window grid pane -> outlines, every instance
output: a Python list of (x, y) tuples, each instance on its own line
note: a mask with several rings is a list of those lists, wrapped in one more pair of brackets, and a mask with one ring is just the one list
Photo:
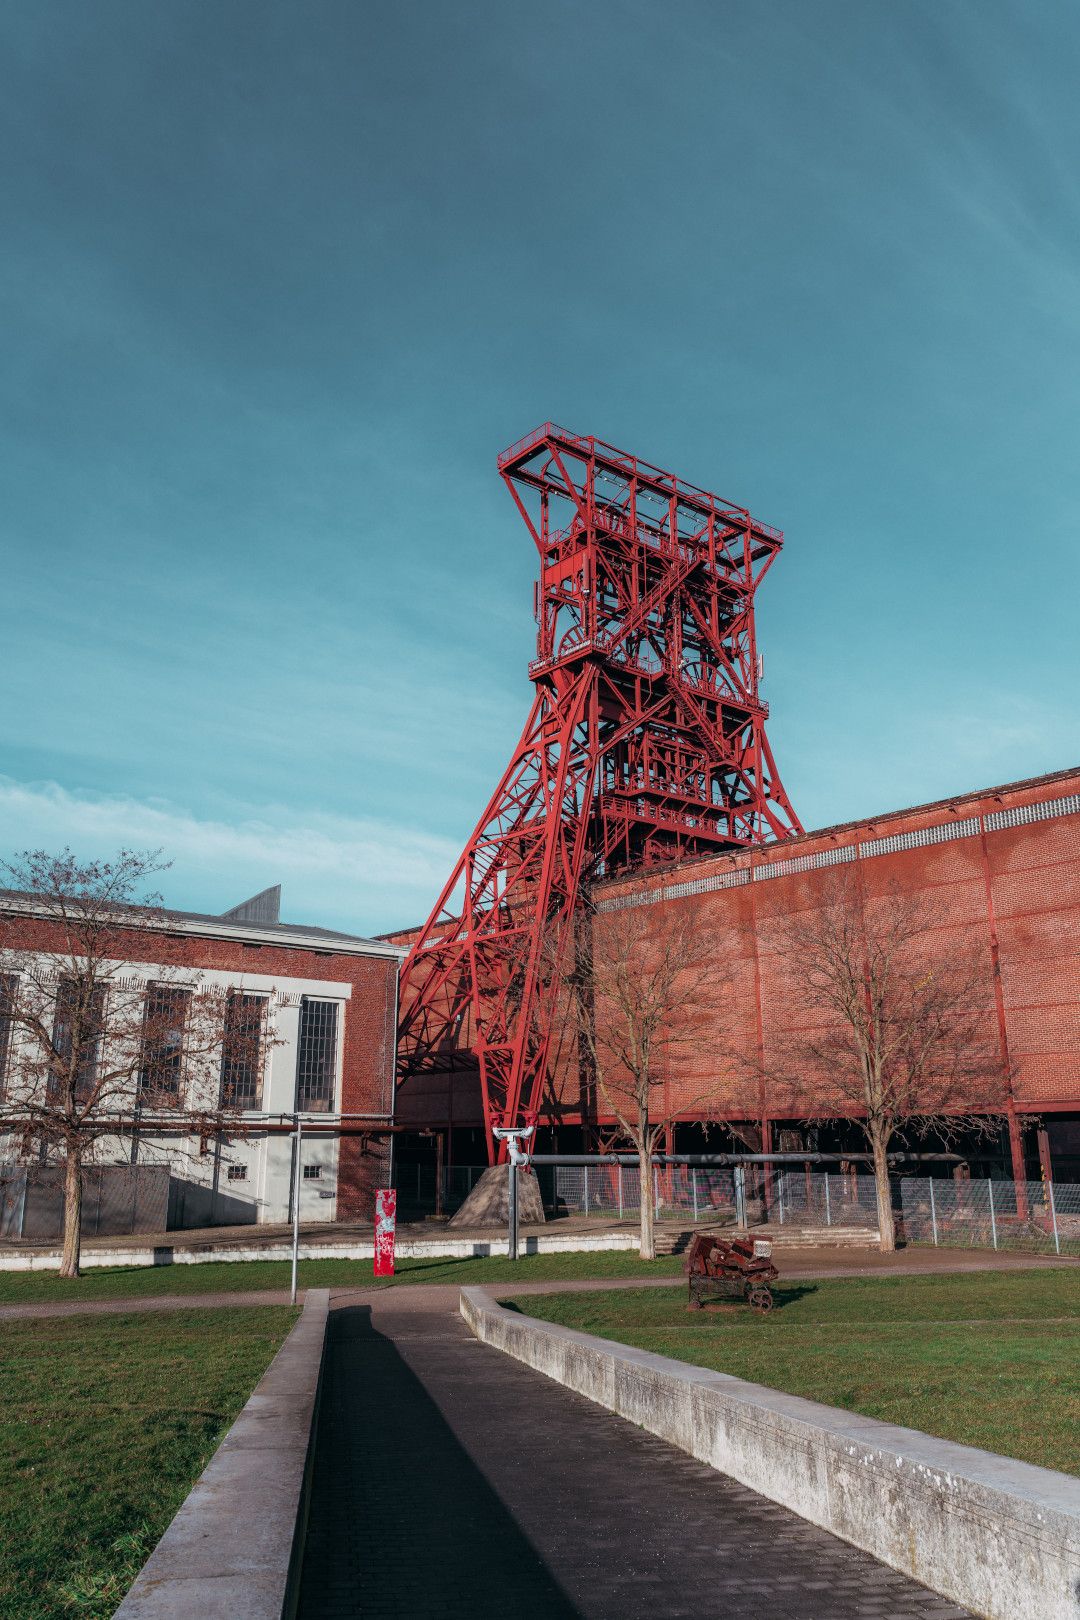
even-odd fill
[(336, 1074), (336, 1047), (338, 1003), (304, 998), (301, 1005), (298, 1051), (297, 1090), (297, 1108), (301, 1111), (330, 1112), (333, 1106)]
[(12, 1010), (14, 1006), (18, 981), (17, 974), (0, 974), (0, 1099), (4, 1095), (8, 1064), (12, 1041), (13, 1023)]
[[(57, 991), (52, 1036), (54, 1050), (65, 1071), (71, 1059), (77, 1024), (81, 1024), (78, 1035), (79, 1047), (75, 1085), (76, 1100), (82, 1102), (90, 1099), (97, 1077), (101, 1039), (103, 1031), (106, 987), (98, 984), (91, 987), (89, 1005), (80, 1021), (79, 1000), (85, 989), (76, 979), (67, 977), (60, 980)], [(54, 1101), (60, 1096), (64, 1082), (60, 1073), (53, 1072), (48, 1076), (47, 1093), (49, 1100)]]
[(165, 984), (152, 984), (148, 987), (144, 1016), (142, 1060), (139, 1077), (139, 1100), (158, 1106), (173, 1106), (179, 1104), (181, 1092), (184, 1031), (191, 991)]
[(266, 1000), (264, 996), (234, 992), (229, 995), (226, 1008), (221, 1071), (221, 1107), (242, 1110), (257, 1110), (261, 1104), (262, 1036)]

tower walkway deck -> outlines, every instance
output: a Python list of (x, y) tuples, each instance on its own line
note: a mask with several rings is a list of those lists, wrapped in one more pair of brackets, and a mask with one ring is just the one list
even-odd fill
[(961, 1620), (964, 1611), (635, 1427), (474, 1340), (457, 1313), (457, 1289), (430, 1287), (340, 1297), (332, 1311), (325, 1387), (299, 1610), (300, 1620), (480, 1620), (509, 1614), (516, 1620), (682, 1620), (762, 1620)]

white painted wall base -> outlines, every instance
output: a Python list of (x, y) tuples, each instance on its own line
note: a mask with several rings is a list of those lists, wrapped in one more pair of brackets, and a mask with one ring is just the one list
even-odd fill
[[(108, 1267), (144, 1267), (287, 1259), (292, 1252), (287, 1240), (260, 1242), (255, 1238), (249, 1243), (189, 1248), (169, 1244), (152, 1247), (127, 1246), (83, 1248), (80, 1264), (84, 1270)], [(481, 1258), (506, 1256), (506, 1238), (474, 1239), (463, 1237), (406, 1240), (396, 1243), (397, 1258)], [(610, 1233), (532, 1236), (521, 1238), (520, 1253), (531, 1254), (638, 1250), (636, 1233)], [(300, 1243), (299, 1258), (305, 1260), (373, 1260), (373, 1241), (361, 1240), (352, 1243)], [(56, 1271), (60, 1262), (60, 1250), (0, 1252), (0, 1271)]]

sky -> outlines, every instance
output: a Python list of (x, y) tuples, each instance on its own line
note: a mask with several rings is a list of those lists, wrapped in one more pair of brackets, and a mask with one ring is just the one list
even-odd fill
[(531, 0), (408, 0), (393, 7), (354, 0), (45, 0), (36, 4), (0, 6), (0, 637), (0, 857), (28, 847), (106, 856), (121, 846), (164, 849), (167, 903), (214, 913), (281, 881), (285, 919), (374, 933), (425, 916), (507, 760), (528, 709), (535, 551), (495, 470), (498, 451), (547, 419), (598, 436), (745, 506), (786, 533), (786, 546), (758, 596), (770, 738), (787, 791), (808, 829), (1065, 767), (1080, 761), (1080, 547), (1080, 9), (1064, 0)]

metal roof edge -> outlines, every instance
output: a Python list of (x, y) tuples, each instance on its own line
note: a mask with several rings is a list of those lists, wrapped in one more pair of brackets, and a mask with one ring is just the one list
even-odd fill
[[(214, 938), (252, 944), (271, 944), (329, 954), (405, 958), (408, 950), (382, 941), (326, 931), (322, 933), (304, 932), (304, 925), (257, 925), (234, 923), (218, 918), (195, 916), (163, 908), (161, 913), (148, 919), (126, 917), (121, 909), (116, 914), (116, 925), (148, 933), (182, 933), (201, 938)], [(13, 891), (0, 891), (0, 909), (46, 920), (56, 920), (56, 913), (39, 900)]]
[(788, 852), (795, 854), (814, 840), (854, 835), (865, 829), (876, 830), (898, 820), (939, 811), (958, 811), (968, 805), (1001, 795), (1034, 790), (1070, 780), (1080, 780), (1080, 765), (1041, 775), (979, 789), (969, 790), (936, 800), (857, 818), (850, 821), (807, 830), (797, 836), (742, 848), (691, 856), (672, 864), (627, 869), (596, 879), (593, 886), (597, 891), (623, 883), (655, 880), (659, 882), (670, 880), (675, 873), (722, 861), (734, 864), (756, 864), (789, 858)]

